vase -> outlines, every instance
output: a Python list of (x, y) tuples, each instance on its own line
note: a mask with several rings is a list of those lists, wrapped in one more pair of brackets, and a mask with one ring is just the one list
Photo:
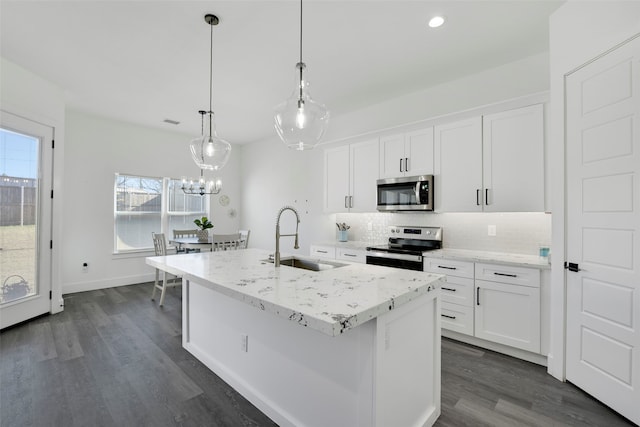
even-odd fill
[(198, 230), (196, 231), (196, 235), (198, 239), (198, 242), (208, 242), (209, 238), (207, 229), (203, 229), (205, 230)]

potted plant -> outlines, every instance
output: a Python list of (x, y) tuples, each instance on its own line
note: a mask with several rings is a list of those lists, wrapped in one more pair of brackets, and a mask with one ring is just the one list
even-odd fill
[(208, 242), (208, 229), (214, 227), (214, 226), (205, 215), (202, 218), (194, 220), (194, 224), (199, 228), (196, 233), (198, 238), (198, 242)]

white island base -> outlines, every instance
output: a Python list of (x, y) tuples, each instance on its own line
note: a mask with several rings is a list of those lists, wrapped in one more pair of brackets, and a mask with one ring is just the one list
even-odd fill
[(183, 281), (183, 346), (190, 352), (280, 426), (355, 427), (390, 427), (431, 426), (440, 415), (440, 321), (439, 292), (429, 292), (335, 337), (314, 330), (227, 296), (186, 277)]

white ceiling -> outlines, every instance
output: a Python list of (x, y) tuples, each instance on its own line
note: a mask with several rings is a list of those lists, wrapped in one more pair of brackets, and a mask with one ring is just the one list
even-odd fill
[[(148, 126), (198, 135), (200, 131), (199, 109), (209, 109), (209, 26), (203, 18), (206, 13), (215, 13), (220, 19), (220, 25), (214, 27), (214, 51), (213, 104), (219, 136), (233, 143), (245, 143), (276, 135), (272, 123), (273, 107), (291, 94), (294, 84), (294, 65), (298, 61), (299, 4), (296, 0), (228, 1), (44, 1), (0, 0), (0, 54), (5, 58), (41, 76), (64, 89), (68, 107)], [(333, 116), (548, 50), (548, 17), (563, 1), (527, 0), (496, 1), (304, 0), (304, 56), (314, 99), (326, 104)], [(434, 14), (444, 14), (448, 21), (439, 29), (429, 29), (426, 22)], [(178, 126), (162, 123), (165, 118), (181, 122)]]

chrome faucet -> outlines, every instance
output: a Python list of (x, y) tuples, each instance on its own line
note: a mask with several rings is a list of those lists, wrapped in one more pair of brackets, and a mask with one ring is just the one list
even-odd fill
[[(283, 206), (279, 211), (277, 216), (276, 227), (276, 243), (274, 259), (274, 266), (279, 268), (280, 264), (280, 254), (279, 243), (280, 237), (285, 236), (295, 236), (294, 249), (299, 249), (298, 238), (298, 228), (300, 221), (299, 215), (296, 209), (290, 206)], [(282, 213), (286, 210), (290, 210), (294, 212), (296, 216), (297, 223), (296, 224), (296, 230), (295, 234), (280, 234), (280, 220)]]

